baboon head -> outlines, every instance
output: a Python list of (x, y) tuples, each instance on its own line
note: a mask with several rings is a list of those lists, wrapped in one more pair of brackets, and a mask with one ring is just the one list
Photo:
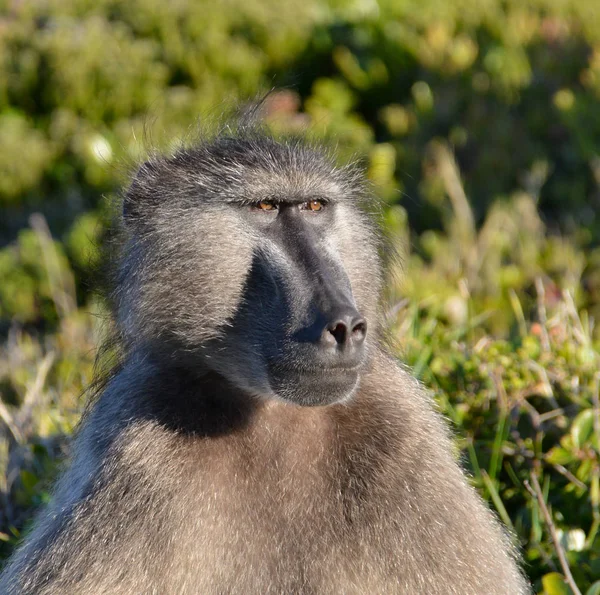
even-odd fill
[(151, 160), (140, 168), (124, 198), (123, 213), (125, 245), (115, 294), (119, 321), (128, 343), (149, 351), (166, 361), (170, 358), (197, 372), (215, 371), (243, 390), (257, 396), (277, 398), (303, 405), (323, 405), (347, 400), (358, 387), (377, 328), (376, 312), (379, 289), (379, 269), (374, 230), (358, 204), (365, 195), (360, 174), (353, 167), (336, 168), (327, 156), (297, 140), (277, 141), (265, 134), (254, 133), (222, 137), (168, 157)]

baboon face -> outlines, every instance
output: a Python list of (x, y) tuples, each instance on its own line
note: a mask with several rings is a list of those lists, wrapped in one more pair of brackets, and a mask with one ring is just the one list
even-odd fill
[(177, 353), (192, 368), (215, 370), (239, 387), (257, 396), (277, 398), (303, 405), (323, 405), (347, 400), (358, 387), (377, 322), (374, 318), (379, 283), (378, 264), (370, 225), (355, 203), (361, 188), (354, 173), (334, 168), (324, 157), (298, 144), (284, 144), (263, 138), (246, 141), (226, 139), (143, 166), (125, 199), (125, 219), (130, 238), (121, 269), (119, 298), (121, 322), (132, 340), (144, 342), (164, 357)]

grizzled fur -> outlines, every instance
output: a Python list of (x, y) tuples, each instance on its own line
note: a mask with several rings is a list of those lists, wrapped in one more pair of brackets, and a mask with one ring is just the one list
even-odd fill
[[(11, 595), (192, 594), (339, 594), (517, 595), (529, 592), (502, 528), (469, 485), (453, 457), (447, 430), (421, 386), (385, 352), (377, 333), (380, 274), (374, 228), (359, 206), (365, 192), (355, 169), (334, 167), (324, 154), (297, 141), (278, 142), (262, 134), (223, 136), (169, 158), (157, 158), (141, 167), (123, 201), (123, 248), (113, 297), (125, 355), (123, 363), (87, 414), (75, 443), (72, 464), (57, 485), (53, 499), (0, 579), (0, 592)], [(293, 375), (300, 369), (305, 376), (316, 351), (293, 338), (328, 298), (351, 303), (368, 323), (366, 350), (356, 384), (331, 398), (340, 385), (327, 368), (311, 390)], [(327, 202), (322, 213), (287, 212), (295, 228), (270, 235), (286, 208), (317, 198)], [(281, 215), (260, 214), (250, 206), (266, 199), (281, 205)], [(332, 278), (342, 287), (325, 287)]]

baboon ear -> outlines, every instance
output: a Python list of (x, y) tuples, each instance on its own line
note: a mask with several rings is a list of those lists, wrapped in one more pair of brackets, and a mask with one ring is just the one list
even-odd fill
[(158, 174), (158, 169), (156, 163), (148, 161), (141, 165), (134, 176), (130, 185), (126, 192), (123, 200), (122, 213), (123, 219), (126, 224), (130, 224), (148, 214), (156, 200), (157, 190), (156, 186)]

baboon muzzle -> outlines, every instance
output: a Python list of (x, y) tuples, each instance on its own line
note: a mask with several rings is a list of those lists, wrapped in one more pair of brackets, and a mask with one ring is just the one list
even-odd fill
[(304, 299), (294, 300), (304, 312), (298, 312), (294, 318), (302, 321), (294, 334), (294, 341), (313, 347), (315, 364), (328, 368), (353, 368), (360, 365), (364, 357), (364, 347), (367, 330), (367, 322), (357, 309), (349, 280), (340, 257), (327, 247), (315, 231), (301, 221), (293, 221), (294, 217), (290, 216), (286, 226), (288, 233), (285, 234), (285, 253), (289, 256), (293, 269), (291, 284), (292, 293), (304, 294)]
[(295, 395), (291, 400), (305, 404), (326, 404), (343, 400), (352, 394), (358, 384), (360, 371), (366, 360), (367, 322), (356, 306), (349, 279), (340, 256), (334, 248), (326, 243), (315, 228), (292, 210), (279, 213), (279, 221), (273, 226), (269, 239), (277, 245), (278, 254), (285, 257), (285, 265), (279, 261), (286, 271), (276, 292), (283, 297), (285, 322), (279, 329), (287, 329), (277, 342), (281, 348), (269, 361), (271, 380), (279, 393)]

